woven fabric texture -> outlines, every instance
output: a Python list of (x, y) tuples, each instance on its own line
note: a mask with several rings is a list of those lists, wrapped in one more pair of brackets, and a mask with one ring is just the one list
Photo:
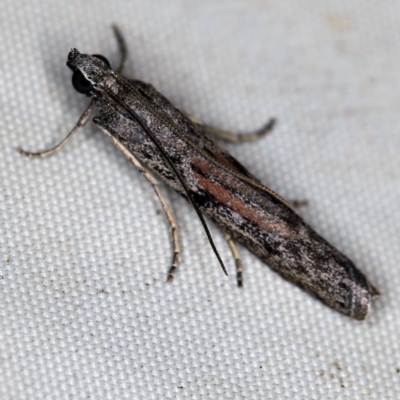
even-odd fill
[[(400, 2), (393, 0), (282, 1), (238, 0), (71, 1), (66, 2), (1, 0), (0, 11), (0, 399), (396, 399), (400, 398), (400, 99)], [(223, 274), (193, 209), (169, 188), (162, 187), (176, 217), (183, 250), (181, 267), (172, 285), (165, 283), (171, 257), (170, 231), (160, 205), (150, 185), (111, 142), (90, 122), (59, 154), (40, 160), (29, 160), (16, 152), (17, 146), (36, 151), (53, 145), (70, 130), (89, 101), (70, 86), (71, 71), (64, 65), (70, 48), (106, 55), (114, 66), (118, 63), (117, 45), (110, 26), (116, 22), (126, 38), (130, 53), (124, 75), (149, 82), (181, 109), (210, 125), (239, 133), (254, 130), (274, 115), (279, 121), (275, 131), (258, 143), (223, 145), (261, 180), (287, 199), (308, 199), (309, 205), (298, 210), (304, 219), (336, 247), (351, 258), (383, 295), (374, 302), (369, 319), (359, 323), (336, 313), (275, 274), (270, 268), (242, 247), (245, 287), (236, 288), (234, 263), (228, 246), (218, 228), (210, 226), (214, 240), (229, 270), (229, 278)]]

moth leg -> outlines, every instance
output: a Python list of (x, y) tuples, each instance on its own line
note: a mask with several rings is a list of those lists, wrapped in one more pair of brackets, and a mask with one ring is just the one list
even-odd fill
[(237, 247), (230, 234), (228, 233), (224, 233), (226, 239), (234, 257), (236, 266), (237, 278), (237, 284), (239, 288), (243, 287), (243, 267), (239, 251)]
[(296, 199), (292, 200), (289, 200), (289, 202), (293, 207), (297, 209), (298, 208), (304, 207), (309, 205), (309, 201), (306, 199)]
[(112, 27), (117, 43), (119, 49), (120, 57), (120, 61), (119, 65), (116, 70), (117, 72), (121, 74), (126, 60), (127, 58), (127, 48), (125, 40), (121, 32), (117, 26), (113, 25)]
[(168, 204), (162, 194), (158, 186), (157, 181), (155, 184), (151, 183), (157, 195), (164, 210), (166, 216), (170, 225), (172, 238), (173, 248), (173, 254), (171, 266), (168, 272), (167, 280), (168, 284), (172, 282), (179, 265), (180, 259), (179, 261), (181, 251), (178, 236), (177, 229), (177, 225), (172, 212)]
[(57, 152), (62, 149), (64, 145), (68, 142), (77, 131), (86, 124), (89, 119), (92, 112), (94, 106), (94, 102), (92, 100), (89, 105), (85, 110), (73, 128), (67, 135), (64, 139), (55, 146), (49, 149), (39, 152), (30, 152), (26, 151), (19, 147), (16, 149), (19, 153), (30, 158), (41, 158), (49, 156)]
[(201, 126), (205, 133), (216, 138), (220, 139), (234, 143), (240, 143), (258, 140), (259, 139), (271, 132), (276, 123), (276, 119), (272, 118), (263, 126), (259, 129), (248, 133), (236, 134), (215, 128), (205, 124), (203, 124), (193, 117), (189, 117), (193, 122)]
[(159, 189), (158, 182), (151, 171), (140, 163), (122, 144), (116, 137), (109, 135), (106, 130), (105, 132), (113, 141), (118, 148), (120, 148), (127, 157), (144, 176), (151, 184), (155, 192), (159, 199), (169, 223), (171, 229), (173, 249), (173, 254), (171, 266), (169, 270), (167, 278), (167, 282), (172, 282), (177, 269), (178, 269), (180, 260), (180, 255), (181, 251), (178, 237), (177, 228), (177, 224), (173, 215), (172, 211), (169, 206), (167, 202)]

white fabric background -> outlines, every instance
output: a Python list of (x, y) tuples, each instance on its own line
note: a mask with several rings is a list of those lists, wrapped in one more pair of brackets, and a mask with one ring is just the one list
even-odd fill
[[(0, 316), (0, 398), (5, 399), (160, 399), (165, 398), (240, 399), (400, 399), (400, 113), (400, 3), (396, 1), (319, 0), (143, 1), (28, 1), (2, 0), (0, 4)], [(280, 120), (275, 132), (260, 142), (226, 147), (265, 183), (288, 199), (308, 199), (311, 205), (298, 211), (314, 228), (353, 260), (382, 294), (365, 322), (355, 322), (333, 311), (285, 281), (244, 248), (245, 289), (237, 290), (232, 256), (220, 232), (212, 226), (213, 237), (231, 275), (224, 277), (194, 211), (177, 195), (163, 187), (177, 217), (183, 249), (181, 268), (172, 286), (165, 283), (171, 252), (169, 229), (152, 188), (102, 133), (90, 123), (61, 153), (43, 160), (27, 160), (14, 151), (18, 145), (34, 151), (56, 144), (74, 124), (89, 101), (70, 86), (71, 71), (64, 65), (71, 46), (83, 52), (104, 54), (116, 65), (117, 48), (110, 26), (116, 22), (125, 35), (130, 53), (125, 74), (151, 83), (178, 106), (207, 123), (237, 132), (255, 129), (273, 115)]]

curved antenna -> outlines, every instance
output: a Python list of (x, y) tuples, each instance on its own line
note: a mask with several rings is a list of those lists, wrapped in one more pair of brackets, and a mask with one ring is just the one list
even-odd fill
[[(247, 182), (268, 194), (283, 204), (295, 213), (293, 206), (271, 189), (257, 181), (250, 178), (245, 175), (230, 168), (221, 162), (201, 148), (190, 138), (179, 130), (179, 129), (169, 122), (167, 118), (158, 111), (154, 107), (144, 96), (140, 95), (140, 92), (120, 75), (112, 71), (112, 72), (119, 83), (128, 90), (133, 91), (139, 96), (140, 96), (147, 109), (169, 129), (185, 142), (195, 149), (205, 158), (210, 162), (241, 180)], [(124, 109), (128, 110), (125, 105), (121, 105)]]
[(127, 111), (132, 118), (137, 121), (142, 128), (147, 134), (151, 140), (155, 145), (164, 159), (171, 168), (174, 173), (178, 179), (184, 190), (189, 200), (196, 212), (204, 229), (210, 244), (219, 262), (224, 273), (228, 276), (226, 268), (219, 254), (213, 241), (212, 237), (205, 220), (191, 194), (190, 193), (186, 183), (168, 155), (163, 148), (161, 144), (142, 119), (122, 102), (121, 102), (117, 96), (107, 88), (103, 88), (104, 92), (109, 96), (121, 107), (126, 111)]

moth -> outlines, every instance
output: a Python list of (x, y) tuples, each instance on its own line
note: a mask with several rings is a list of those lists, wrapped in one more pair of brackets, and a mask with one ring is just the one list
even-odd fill
[(203, 216), (207, 216), (224, 232), (234, 256), (236, 264), (238, 287), (243, 285), (243, 268), (236, 242), (246, 247), (284, 278), (300, 287), (333, 309), (357, 320), (363, 320), (369, 311), (371, 299), (379, 294), (353, 262), (316, 233), (294, 210), (292, 205), (263, 184), (215, 141), (215, 137), (238, 142), (257, 139), (271, 130), (275, 122), (272, 118), (263, 128), (247, 135), (236, 136), (200, 123), (175, 107), (151, 85), (140, 81), (127, 79), (121, 73), (127, 54), (125, 42), (119, 30), (113, 26), (121, 55), (120, 65), (114, 72), (106, 58), (100, 55), (82, 54), (73, 48), (68, 55), (67, 66), (73, 71), (72, 84), (76, 90), (90, 98), (91, 102), (69, 134), (56, 146), (48, 150), (36, 153), (18, 149), (21, 154), (33, 158), (48, 156), (60, 150), (79, 128), (86, 124), (95, 106), (100, 113), (93, 120), (150, 182), (161, 202), (172, 231), (173, 252), (172, 263), (167, 280), (171, 283), (179, 265), (180, 249), (175, 219), (159, 188), (155, 174), (190, 202), (200, 218), (211, 245), (225, 273), (226, 269), (216, 249)]

